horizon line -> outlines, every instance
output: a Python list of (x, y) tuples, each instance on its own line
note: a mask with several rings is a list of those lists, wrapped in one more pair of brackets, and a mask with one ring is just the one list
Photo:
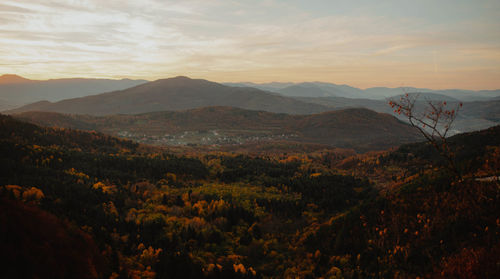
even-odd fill
[[(443, 88), (439, 89), (433, 88), (414, 86), (405, 86), (403, 85), (394, 87), (390, 86), (380, 86), (358, 87), (344, 83), (336, 83), (328, 81), (313, 80), (293, 81), (270, 81), (266, 82), (244, 81), (217, 81), (206, 78), (196, 77), (191, 77), (187, 75), (180, 74), (167, 77), (150, 79), (137, 77), (116, 77), (112, 76), (108, 77), (85, 76), (63, 77), (55, 77), (43, 79), (36, 79), (21, 75), (20, 74), (4, 73), (0, 77), (9, 76), (16, 76), (31, 81), (40, 82), (54, 80), (88, 79), (115, 80), (117, 81), (122, 80), (143, 80), (147, 82), (152, 82), (164, 79), (168, 79), (180, 77), (185, 77), (191, 79), (205, 80), (222, 84), (234, 83), (235, 84), (251, 83), (257, 85), (264, 85), (274, 83), (290, 83), (291, 86), (306, 83), (323, 83), (341, 86), (347, 86), (363, 90), (375, 88), (381, 88), (396, 89), (403, 88), (423, 89), (440, 91), (449, 90), (479, 91), (495, 91), (500, 90), (500, 88), (478, 89), (465, 89), (456, 87), (454, 88)], [(12, 83), (2, 83), (5, 84), (17, 84), (14, 82)]]

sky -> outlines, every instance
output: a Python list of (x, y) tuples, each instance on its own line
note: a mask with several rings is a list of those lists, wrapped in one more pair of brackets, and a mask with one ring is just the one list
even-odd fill
[(284, 82), (320, 81), (351, 85), (361, 88), (384, 86), (392, 87), (407, 86), (438, 89), (457, 88), (478, 90), (500, 88), (500, 1), (496, 0), (432, 0), (350, 1), (322, 0), (263, 0), (192, 0), (172, 1), (150, 0), (1, 0), (0, 5), (0, 74), (16, 74), (33, 79), (43, 79), (72, 77), (156, 79), (181, 75), (221, 82), (249, 81), (258, 83), (275, 81)]

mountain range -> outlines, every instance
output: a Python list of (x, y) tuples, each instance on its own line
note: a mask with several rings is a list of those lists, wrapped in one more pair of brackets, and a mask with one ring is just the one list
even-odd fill
[(249, 87), (232, 87), (200, 79), (195, 79), (179, 76), (179, 77), (157, 80), (126, 89), (95, 95), (78, 98), (68, 99), (53, 103), (46, 101), (35, 103), (9, 111), (9, 113), (15, 113), (27, 111), (47, 111), (67, 113), (99, 115), (122, 114), (134, 114), (158, 111), (173, 111), (190, 109), (209, 106), (228, 106), (254, 110), (262, 110), (271, 112), (295, 114), (306, 114), (322, 112), (329, 110), (328, 108), (319, 104), (313, 104)]
[(435, 90), (426, 88), (404, 87), (391, 88), (387, 87), (375, 87), (364, 89), (357, 88), (347, 85), (339, 85), (331, 83), (319, 82), (287, 83), (265, 83), (259, 84), (255, 83), (243, 82), (241, 83), (227, 83), (227, 85), (236, 86), (252, 87), (274, 92), (285, 96), (296, 97), (338, 97), (383, 100), (398, 95), (411, 92), (429, 93), (436, 94), (453, 98), (463, 101), (485, 101), (493, 98), (500, 97), (500, 89), (494, 90), (480, 90), (476, 91), (470, 90), (455, 89)]
[(96, 79), (74, 78), (61, 79), (39, 80), (31, 80), (15, 75), (8, 74), (0, 76), (0, 111), (10, 109), (35, 102), (42, 101), (57, 101), (70, 98), (81, 97), (109, 91), (119, 90), (129, 88), (147, 82), (146, 80), (137, 80), (123, 79), (119, 80), (107, 79)]
[[(137, 80), (123, 79), (119, 80), (105, 79), (68, 78), (64, 79), (34, 80), (11, 74), (0, 75), (0, 111), (3, 111), (42, 101), (55, 102), (67, 99), (78, 98), (108, 92), (119, 91), (150, 82), (144, 80)], [(306, 97), (310, 98), (337, 97), (352, 99), (384, 100), (388, 98), (410, 92), (418, 92), (428, 96), (432, 95), (437, 99), (443, 100), (454, 99), (464, 102), (469, 101), (488, 101), (500, 98), (500, 90), (483, 90), (477, 91), (456, 89), (436, 90), (424, 88), (404, 87), (393, 88), (383, 87), (377, 87), (362, 89), (350, 86), (323, 82), (304, 82), (300, 83), (284, 82), (259, 83), (245, 82), (225, 83), (221, 85), (239, 88), (243, 87), (259, 89), (271, 94), (299, 98)], [(325, 111), (317, 108), (309, 111), (314, 112)], [(227, 105), (222, 103), (215, 103), (211, 105)], [(36, 107), (41, 106), (37, 103)]]
[[(87, 114), (100, 116), (118, 114), (136, 114), (160, 111), (176, 111), (215, 106), (222, 106), (277, 113), (298, 114), (310, 114), (350, 108), (365, 108), (381, 113), (394, 114), (387, 104), (388, 99), (360, 98), (365, 92), (359, 89), (345, 85), (335, 85), (324, 83), (306, 83), (291, 85), (287, 83), (275, 83), (265, 84), (266, 87), (279, 92), (264, 91), (258, 88), (238, 86), (230, 86), (200, 79), (193, 79), (180, 76), (145, 83), (125, 89), (94, 95), (62, 100), (57, 102), (41, 101), (7, 111), (7, 113), (18, 113), (30, 111), (45, 111), (75, 114)], [(439, 93), (425, 92), (419, 92), (420, 96), (417, 105), (417, 109), (424, 110), (427, 101), (446, 101), (452, 106), (464, 102), (463, 106), (453, 126), (452, 134), (477, 130), (497, 125), (500, 121), (500, 99), (488, 97), (488, 101), (462, 101), (463, 96), (459, 94), (456, 98)], [(5, 86), (20, 84), (31, 84), (35, 93), (38, 82), (27, 80), (17, 76), (3, 76), (8, 82)], [(95, 84), (95, 80), (78, 80), (90, 84)], [(97, 82), (109, 84), (107, 80), (98, 80)], [(74, 85), (76, 80), (66, 80)], [(407, 121), (404, 117), (399, 115), (400, 120)], [(391, 98), (399, 99), (400, 94)], [(372, 90), (383, 92), (380, 88)], [(256, 84), (246, 83), (250, 87)], [(313, 97), (302, 97), (307, 94)]]

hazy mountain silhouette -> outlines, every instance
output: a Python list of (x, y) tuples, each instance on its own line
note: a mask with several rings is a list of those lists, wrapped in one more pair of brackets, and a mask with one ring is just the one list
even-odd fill
[(228, 106), (254, 110), (261, 110), (280, 113), (305, 114), (327, 111), (327, 107), (317, 104), (306, 103), (292, 98), (288, 98), (250, 87), (232, 87), (200, 79), (192, 79), (185, 77), (175, 77), (147, 83), (128, 89), (79, 98), (69, 99), (54, 103), (42, 102), (22, 107), (8, 112), (21, 112), (35, 110), (68, 113), (100, 115), (119, 114), (133, 114), (157, 111), (172, 111), (189, 109), (208, 106)]
[[(381, 100), (406, 93), (417, 92), (439, 94), (463, 101), (485, 101), (491, 98), (500, 97), (500, 89), (494, 90), (481, 90), (475, 91), (471, 90), (453, 89), (437, 90), (425, 88), (405, 87), (390, 88), (388, 87), (375, 87), (364, 89), (357, 88), (347, 85), (341, 85), (323, 82), (284, 83), (265, 83), (261, 84), (246, 82), (238, 83), (227, 83), (227, 85), (236, 86), (242, 86), (258, 88), (278, 93), (286, 96), (301, 97), (322, 97), (333, 96), (357, 99), (370, 99)], [(322, 93), (318, 95), (317, 88), (320, 88)], [(286, 89), (291, 87), (293, 90)]]
[(277, 91), (279, 93), (285, 96), (294, 97), (325, 97), (336, 96), (335, 94), (327, 90), (325, 90), (313, 84), (296, 84), (298, 85), (294, 85), (286, 87)]
[(0, 105), (0, 110), (10, 109), (35, 102), (44, 100), (49, 101), (58, 101), (71, 98), (80, 97), (112, 91), (125, 89), (147, 82), (144, 80), (137, 80), (123, 79), (119, 80), (103, 79), (90, 79), (80, 78), (62, 79), (40, 80), (31, 80), (15, 75), (2, 75), (0, 78), (0, 99), (2, 102)]
[(263, 83), (243, 82), (234, 82), (232, 83), (223, 83), (224, 85), (236, 87), (251, 87), (259, 89), (266, 91), (274, 92), (278, 92), (279, 90), (289, 86), (291, 86), (295, 84), (291, 82), (277, 82)]

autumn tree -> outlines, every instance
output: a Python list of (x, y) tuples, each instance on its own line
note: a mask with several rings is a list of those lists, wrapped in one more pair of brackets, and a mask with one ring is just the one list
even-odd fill
[(450, 146), (447, 137), (458, 112), (462, 106), (461, 102), (450, 106), (446, 101), (441, 101), (427, 100), (421, 104), (418, 100), (421, 94), (417, 93), (406, 93), (398, 100), (390, 99), (389, 104), (398, 115), (404, 114), (411, 125), (419, 130), (424, 137), (437, 151), (442, 157), (446, 159), (448, 169), (460, 178), (459, 171), (455, 163), (455, 155)]

